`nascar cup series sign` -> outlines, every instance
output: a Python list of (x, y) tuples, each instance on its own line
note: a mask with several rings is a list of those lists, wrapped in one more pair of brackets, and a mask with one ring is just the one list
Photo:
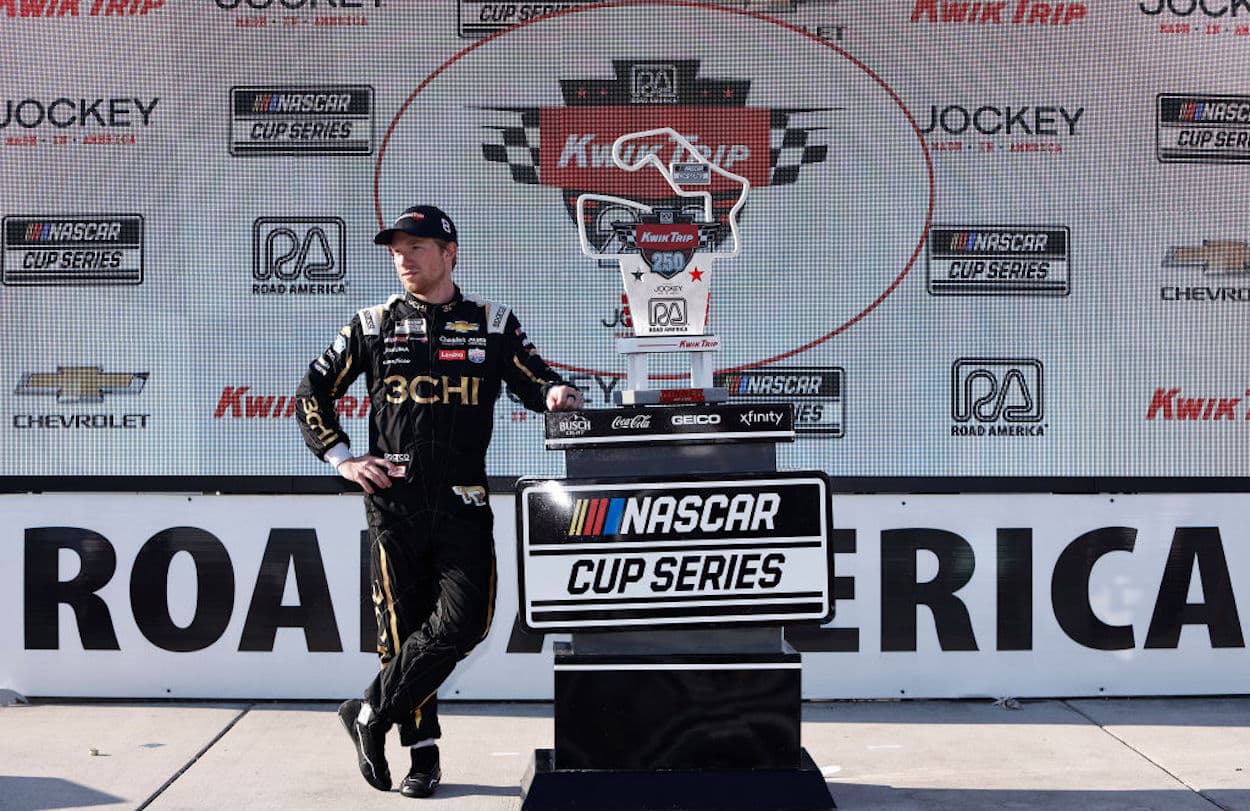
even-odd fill
[(729, 481), (701, 480), (693, 477), (602, 482), (587, 480), (522, 480), (518, 495), (520, 599), (524, 624), (534, 630), (579, 630), (682, 624), (771, 623), (827, 619), (830, 615), (830, 511), (827, 479), (820, 472), (789, 472)]

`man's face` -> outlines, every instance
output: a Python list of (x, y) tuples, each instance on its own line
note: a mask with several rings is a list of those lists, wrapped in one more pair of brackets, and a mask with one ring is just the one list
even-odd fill
[(458, 246), (454, 243), (443, 244), (432, 238), (414, 236), (400, 232), (395, 234), (388, 246), (401, 284), (407, 292), (421, 297), (442, 292), (450, 278)]

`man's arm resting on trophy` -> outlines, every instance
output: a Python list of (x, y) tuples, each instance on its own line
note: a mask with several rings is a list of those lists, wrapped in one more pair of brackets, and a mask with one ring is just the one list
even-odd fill
[(375, 492), (374, 488), (383, 489), (391, 487), (391, 477), (402, 475), (402, 468), (382, 458), (367, 454), (359, 456), (352, 456), (350, 449), (345, 443), (338, 443), (325, 452), (325, 461), (333, 465), (339, 475), (359, 485), (366, 493), (371, 494)]

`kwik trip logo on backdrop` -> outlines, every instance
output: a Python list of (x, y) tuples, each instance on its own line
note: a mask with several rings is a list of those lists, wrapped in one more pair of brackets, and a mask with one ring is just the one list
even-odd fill
[(1200, 285), (1165, 285), (1160, 288), (1161, 300), (1175, 302), (1250, 302), (1250, 244), (1243, 240), (1203, 240), (1201, 244), (1173, 246), (1169, 248), (1162, 264), (1163, 268), (1200, 272), (1208, 283)]
[(1160, 94), (1157, 98), (1157, 159), (1162, 162), (1250, 163), (1250, 96), (1195, 94)]
[(1046, 427), (1043, 423), (1043, 365), (1038, 359), (963, 358), (955, 361), (951, 370), (951, 416), (954, 423), (951, 427), (951, 436), (979, 436), (1039, 437), (1044, 435)]
[(25, 18), (58, 17), (143, 16), (162, 8), (165, 4), (165, 0), (0, 0), (0, 15)]
[(1041, 26), (1066, 26), (1084, 21), (1088, 15), (1088, 4), (1077, 2), (1042, 2), (1038, 0), (1005, 0), (1001, 2), (990, 2), (986, 0), (913, 0), (910, 20), (914, 23), (967, 24), (980, 25), (991, 24)]
[(1250, 390), (1246, 390), (1243, 395), (1232, 397), (1205, 394), (1201, 396), (1195, 396), (1179, 387), (1155, 388), (1146, 411), (1146, 420), (1166, 422), (1177, 421), (1241, 421), (1250, 420), (1250, 410), (1243, 405), (1243, 401), (1250, 396)]
[[(78, 366), (74, 367), (59, 367), (53, 372), (45, 371), (29, 372), (23, 375), (13, 393), (19, 397), (52, 397), (58, 405), (81, 407), (102, 405), (116, 396), (126, 397), (139, 395), (143, 390), (149, 377), (147, 372), (106, 372), (99, 366)], [(12, 418), (12, 427), (20, 430), (39, 429), (146, 429), (150, 415), (139, 413), (60, 412), (53, 413), (15, 413)]]
[(1002, 226), (980, 225), (959, 226), (939, 225), (930, 230), (927, 246), (927, 290), (932, 295), (1013, 295), (1064, 296), (1070, 292), (1069, 229), (1065, 226)]
[(229, 152), (236, 156), (325, 154), (330, 155), (371, 155), (374, 147), (374, 108), (373, 87), (350, 84), (350, 86), (314, 86), (234, 87), (230, 92)]
[(759, 369), (730, 372), (719, 372), (714, 375), (714, 386), (726, 388), (732, 403), (764, 403), (789, 402), (794, 404), (794, 428), (797, 435), (823, 435), (830, 438), (842, 438), (845, 434), (845, 370), (839, 367), (801, 368), (779, 367), (766, 367)]
[(309, 296), (343, 295), (348, 291), (345, 280), (346, 228), (344, 221), (337, 217), (260, 217), (253, 222), (253, 242), (252, 295)]
[(144, 228), (142, 216), (135, 214), (102, 214), (70, 216), (9, 216), (3, 218), (3, 248), (0, 254), (0, 277), (5, 285), (30, 286), (138, 284), (143, 281)]
[[(293, 418), (299, 403), (293, 394), (286, 393), (278, 394), (246, 384), (223, 386), (213, 410), (212, 417), (216, 420), (237, 420), (258, 421)], [(369, 413), (369, 397), (344, 396), (335, 401), (335, 411), (340, 420), (351, 419), (363, 419)]]
[[(778, 109), (746, 106), (752, 83), (749, 79), (699, 77), (699, 60), (614, 59), (612, 78), (560, 79), (563, 107), (488, 107), (495, 119), (482, 127), (489, 140), (482, 145), (483, 158), (506, 168), (515, 183), (560, 189), (570, 220), (576, 217), (576, 199), (585, 193), (619, 196), (655, 207), (667, 207), (685, 214), (699, 214), (698, 204), (689, 213), (681, 210), (691, 202), (675, 196), (660, 173), (625, 173), (615, 167), (611, 158), (612, 143), (620, 134), (668, 126), (684, 134), (712, 164), (747, 178), (755, 189), (795, 184), (804, 168), (827, 160), (828, 146), (813, 142), (826, 129), (828, 108)], [(588, 239), (601, 253), (627, 253), (619, 226), (627, 226), (639, 219), (634, 209), (598, 201), (586, 207)], [(717, 244), (728, 236), (727, 216), (739, 193), (738, 184), (709, 171), (704, 189), (712, 195), (714, 215), (723, 226), (713, 241)], [(622, 151), (622, 159), (632, 163), (651, 153), (666, 163), (683, 162), (686, 150), (665, 138), (631, 140)]]

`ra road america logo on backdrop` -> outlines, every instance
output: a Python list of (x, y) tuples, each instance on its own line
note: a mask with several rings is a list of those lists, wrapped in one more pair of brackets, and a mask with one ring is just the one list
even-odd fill
[(255, 220), (253, 226), (253, 243), (252, 294), (268, 296), (333, 296), (347, 294), (348, 284), (345, 280), (346, 228), (344, 220), (338, 217), (262, 217)]
[[(701, 198), (678, 195), (651, 164), (631, 173), (612, 163), (612, 144), (621, 136), (652, 129), (673, 128), (711, 165), (748, 179), (752, 186), (740, 214), (742, 253), (723, 262), (711, 295), (710, 323), (729, 339), (715, 361), (722, 368), (768, 365), (807, 351), (863, 320), (896, 290), (919, 257), (932, 206), (932, 170), (920, 132), (896, 93), (872, 69), (829, 44), (775, 20), (716, 4), (590, 4), (524, 21), (468, 46), (427, 76), (413, 77), (413, 91), (384, 130), (376, 164), (376, 216), (384, 224), (421, 194), (440, 196), (465, 236), (460, 261), (487, 262), (529, 330), (547, 337), (543, 355), (571, 372), (617, 378), (623, 365), (605, 331), (602, 302), (618, 300), (622, 284), (614, 256), (651, 250), (629, 239), (649, 217), (692, 244), (695, 237), (720, 252), (731, 243), (726, 220), (741, 184), (705, 168), (688, 174), (683, 191), (710, 194), (713, 215), (705, 222)], [(673, 303), (707, 281), (677, 270), (681, 257), (655, 250), (640, 268), (662, 286), (631, 321), (675, 327), (694, 316)], [(621, 159), (697, 164), (683, 144), (663, 136), (623, 141)], [(819, 304), (766, 324), (758, 318), (761, 291), (774, 291), (777, 301), (806, 295)], [(586, 212), (591, 258), (580, 252), (575, 206), (582, 194), (621, 198), (625, 203), (589, 198)], [(516, 72), (517, 59), (531, 59), (535, 47), (552, 51), (541, 72)], [(583, 302), (587, 318), (569, 327), (567, 297)], [(865, 233), (876, 234), (873, 263), (861, 261)], [(605, 320), (625, 331), (619, 311)], [(467, 235), (485, 235), (468, 251)]]
[(1015, 358), (960, 358), (951, 366), (951, 437), (1040, 437), (1045, 435), (1043, 389), (1043, 366), (1040, 360)]

